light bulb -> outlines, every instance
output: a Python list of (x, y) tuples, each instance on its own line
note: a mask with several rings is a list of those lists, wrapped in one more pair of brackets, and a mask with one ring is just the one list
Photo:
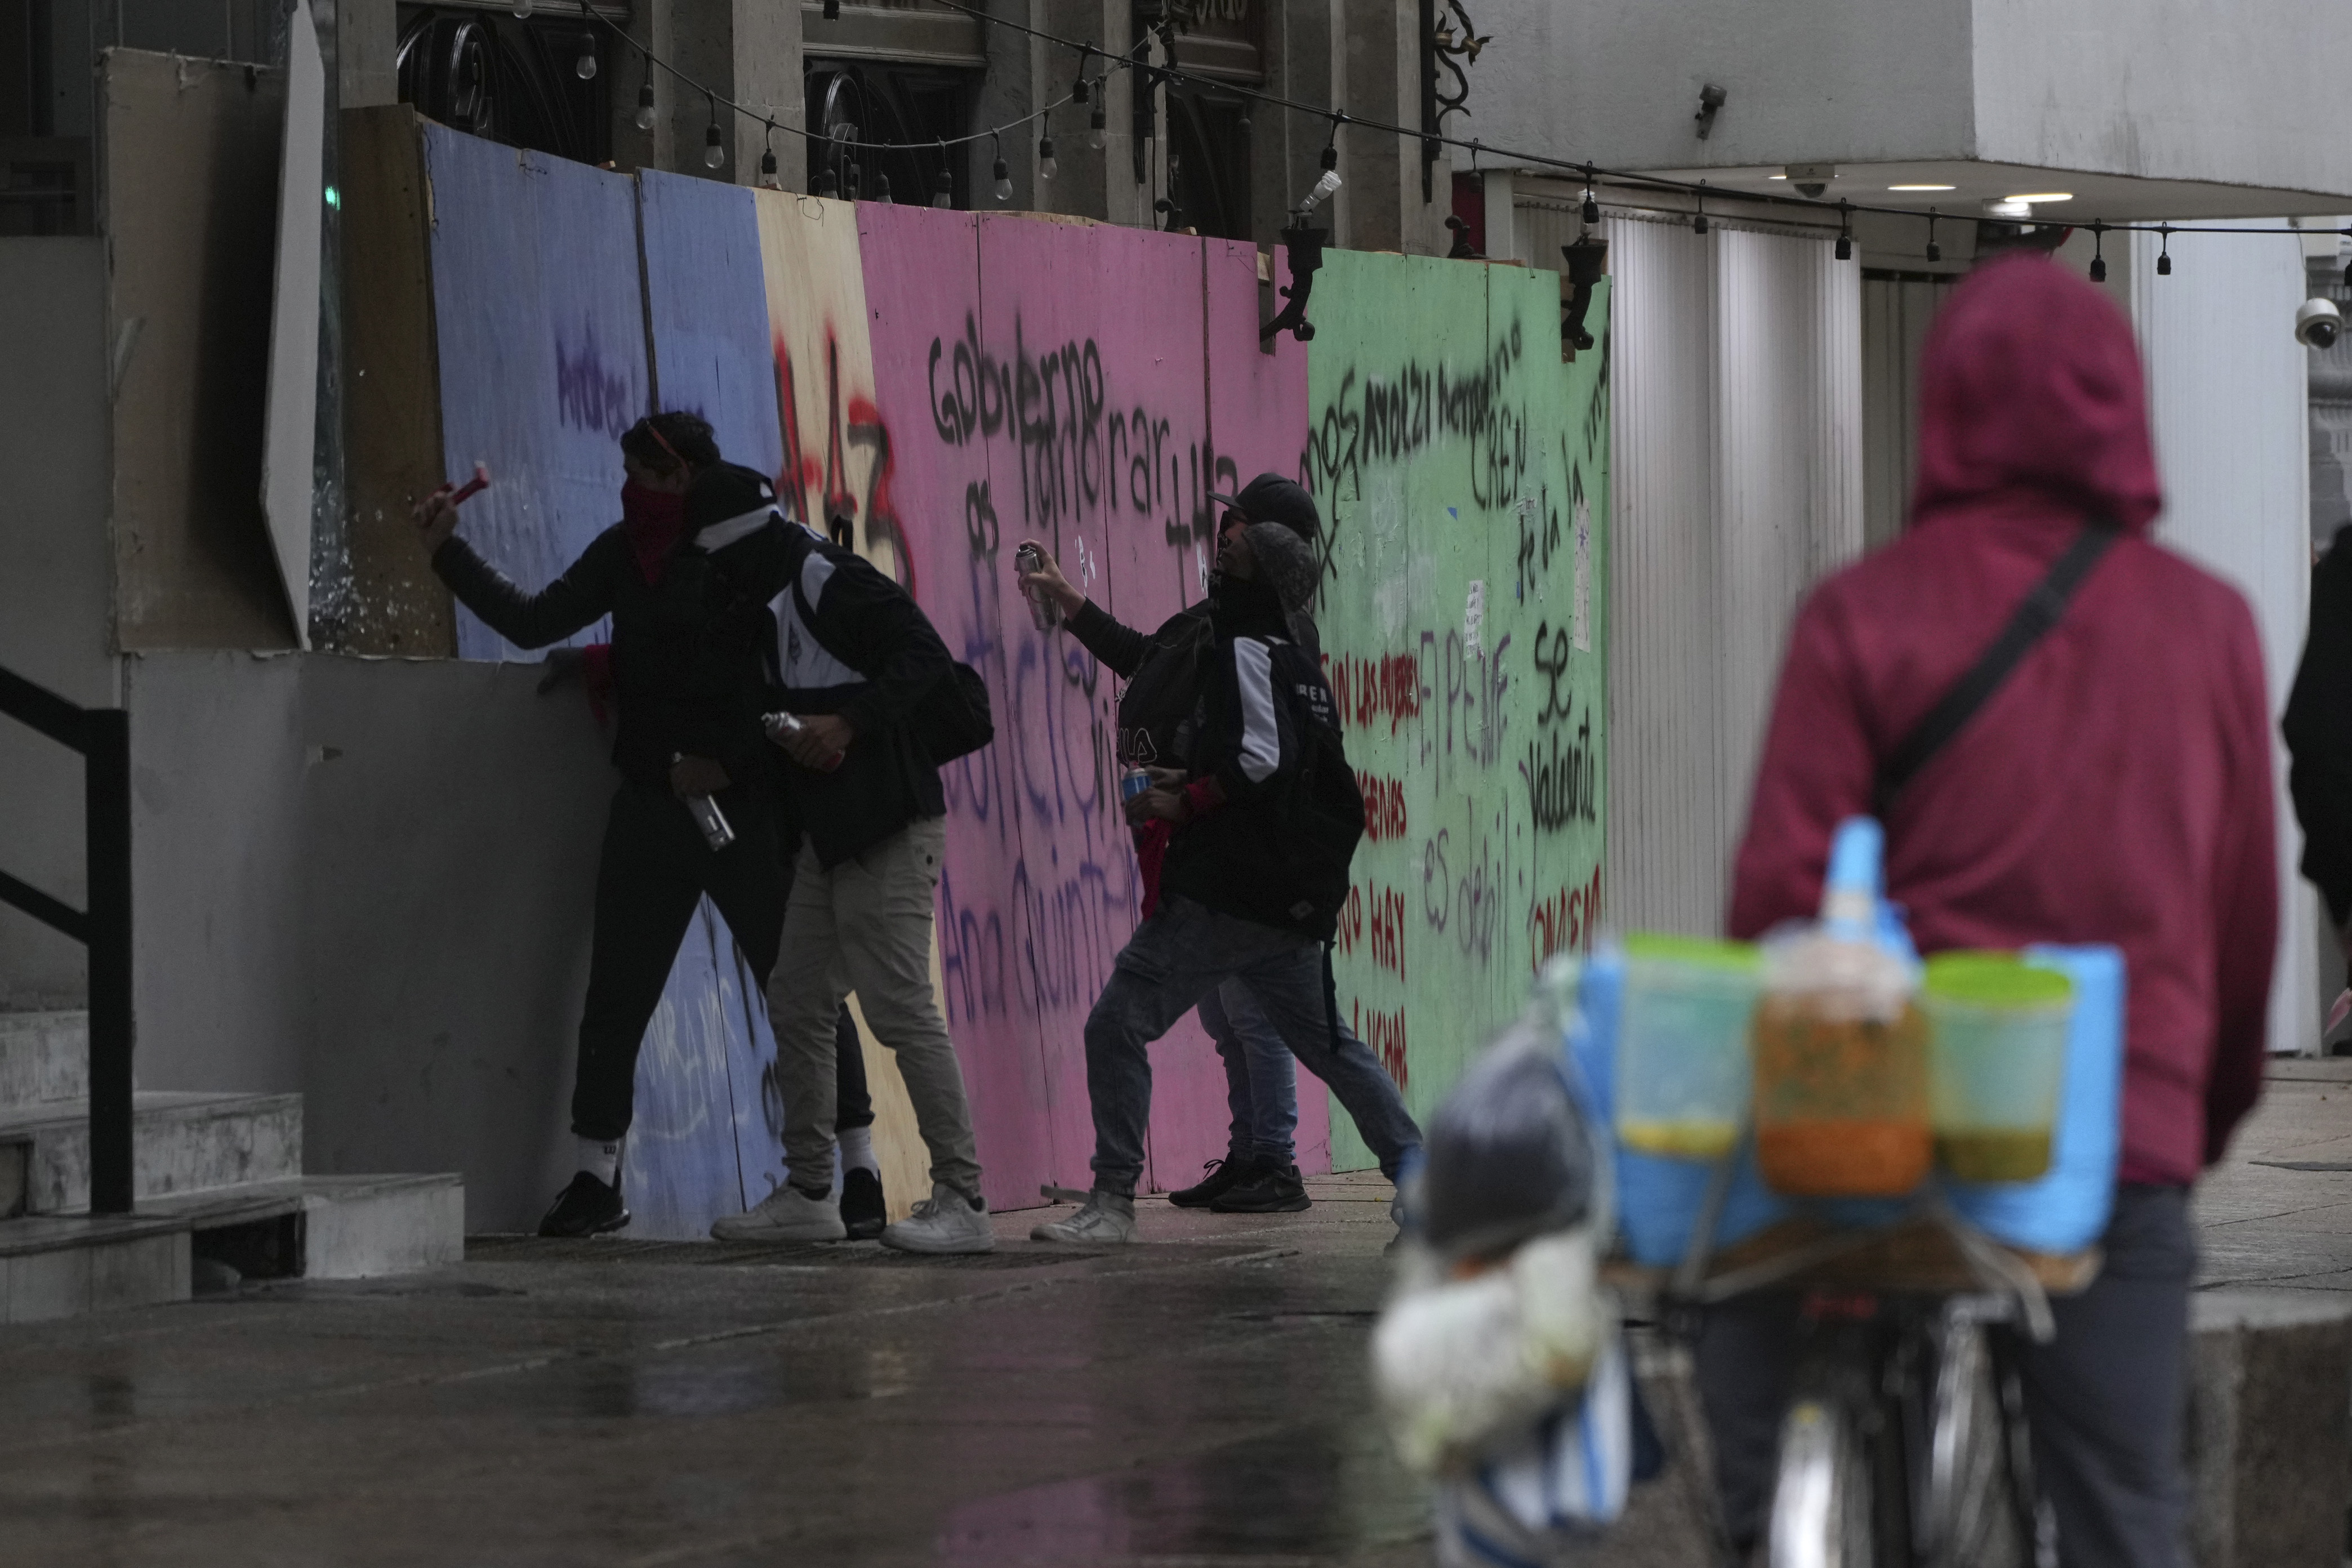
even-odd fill
[(640, 132), (651, 132), (655, 126), (656, 116), (655, 95), (652, 84), (649, 80), (641, 85), (637, 99), (637, 106), (633, 121)]
[(887, 173), (878, 171), (874, 178), (874, 191), (871, 199), (885, 205), (893, 205), (893, 199)]
[(1107, 117), (1104, 109), (1098, 106), (1091, 112), (1088, 144), (1091, 150), (1101, 153), (1107, 146)]
[(519, 19), (527, 19), (533, 12), (533, 0), (513, 0), (511, 10), (514, 16)]
[(1342, 180), (1335, 170), (1327, 169), (1297, 210), (1303, 216), (1332, 195), (1341, 187)]
[(722, 166), (725, 161), (725, 155), (719, 126), (715, 121), (708, 127), (706, 134), (706, 149), (702, 158), (706, 167), (715, 170)]
[(1041, 138), (1039, 145), (1039, 173), (1041, 179), (1051, 181), (1055, 176), (1058, 167), (1054, 141), (1050, 136)]
[(781, 189), (778, 174), (778, 163), (772, 147), (763, 151), (760, 165), (760, 185), (772, 190)]
[(992, 172), (994, 183), (992, 188), (993, 198), (1000, 204), (1009, 203), (1014, 193), (1009, 172), (1009, 167), (1005, 160), (1000, 158), (994, 161)]
[(592, 39), (583, 42), (583, 47), (575, 62), (575, 73), (580, 79), (586, 80), (593, 79), (597, 74), (598, 65)]
[(935, 183), (931, 205), (935, 209), (947, 210), (951, 209), (953, 202), (953, 184), (951, 173), (943, 166)]

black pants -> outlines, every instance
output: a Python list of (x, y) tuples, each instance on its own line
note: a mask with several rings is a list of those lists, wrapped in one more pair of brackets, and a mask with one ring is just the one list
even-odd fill
[[(664, 789), (623, 783), (610, 807), (599, 863), (589, 984), (581, 1028), (572, 1117), (574, 1134), (583, 1138), (612, 1142), (625, 1134), (633, 1118), (635, 1068), (642, 1041), (699, 899), (707, 893), (724, 917), (752, 974), (751, 991), (762, 996), (775, 962), (793, 870), (767, 796), (756, 789), (732, 788), (717, 797), (737, 837), (725, 851), (710, 851), (683, 804)], [(856, 1032), (845, 1003), (836, 1020), (837, 1127), (866, 1126), (874, 1121)]]
[[(2103, 1246), (2105, 1258), (2096, 1281), (2079, 1296), (2052, 1299), (2057, 1335), (2048, 1346), (2017, 1342), (2036, 1479), (2055, 1515), (2063, 1568), (2186, 1568), (2187, 1494), (2181, 1457), (2188, 1363), (2189, 1295), (2196, 1261), (2184, 1187), (2129, 1185), (2119, 1188)], [(1757, 1539), (1766, 1521), (1780, 1426), (1800, 1335), (1795, 1298), (1783, 1294), (1740, 1300), (1709, 1310), (1696, 1348), (1697, 1381), (1717, 1450), (1718, 1491), (1727, 1531), (1738, 1548)]]

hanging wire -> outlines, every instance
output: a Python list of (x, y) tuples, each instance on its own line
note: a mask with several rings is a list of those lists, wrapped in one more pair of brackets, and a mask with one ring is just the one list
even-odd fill
[[(1150, 66), (1155, 83), (1191, 84), (1329, 121), (1332, 130), (1321, 157), (1324, 170), (1337, 169), (1336, 133), (1341, 125), (1357, 125), (1421, 143), (1481, 150), (1526, 168), (1553, 170), (1583, 179), (1586, 194), (1580, 215), (1588, 225), (1599, 221), (1594, 189), (1604, 179), (1624, 190), (1670, 194), (1702, 200), (1706, 184), (1580, 163), (1524, 149), (1493, 148), (1456, 136), (1430, 132), (1291, 99), (1286, 95), (1201, 76), (1173, 64)], [(1087, 98), (1079, 95), (1085, 68), (1097, 52), (1112, 62), (1112, 68), (1141, 69), (1151, 35), (1117, 56), (1090, 44), (1034, 28), (957, 0), (935, 0), (942, 7), (1073, 52), (1078, 57), (1081, 77), (1068, 94), (1027, 114), (954, 138), (933, 138), (940, 145), (965, 145), (987, 139), (1001, 145), (1003, 132), (1019, 129), (1068, 103), (1095, 101), (1095, 118), (1102, 118), (1099, 98), (1108, 72), (1097, 79)], [(592, 18), (690, 90), (702, 92), (716, 109), (717, 105), (764, 125), (770, 117), (721, 95), (632, 38), (611, 17), (592, 10)], [(1842, 201), (1835, 203), (1837, 258), (1852, 258), (1852, 217), (1854, 213), (1916, 218), (1917, 210)], [(1741, 202), (1827, 213), (1829, 205), (1820, 200), (1768, 192), (1739, 193)], [(2095, 237), (2107, 232), (2170, 234), (2170, 225), (2092, 221)], [(2273, 227), (2200, 226), (2191, 233), (2272, 236)], [(851, 140), (846, 147), (881, 151), (913, 151), (922, 143)], [(823, 140), (823, 132), (782, 124), (776, 128), (806, 140)], [(1624, 201), (1631, 209), (1674, 213), (1681, 209)], [(1828, 224), (1794, 219), (1790, 226), (1832, 232)], [(2352, 227), (2304, 231), (2352, 237)], [(2347, 286), (2352, 286), (2352, 267), (2347, 267)]]
[(2168, 240), (2171, 230), (2169, 224), (2159, 226), (2158, 231), (2162, 237), (2160, 252), (2156, 269), (2158, 276), (2170, 276), (2172, 266), (2168, 254)]
[(2103, 253), (2103, 243), (2105, 226), (2095, 221), (2090, 225), (2095, 239), (2095, 255), (2089, 266), (2088, 274), (2090, 280), (2095, 283), (2105, 283), (2107, 276), (2107, 268)]

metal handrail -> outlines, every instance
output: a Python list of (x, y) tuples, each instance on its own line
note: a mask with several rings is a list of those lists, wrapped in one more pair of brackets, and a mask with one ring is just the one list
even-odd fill
[(88, 908), (81, 911), (1, 871), (0, 900), (84, 944), (88, 953), (89, 1207), (92, 1214), (122, 1215), (133, 1210), (132, 1074), (131, 825), (128, 712), (119, 709), (86, 709), (0, 667), (0, 712), (79, 753), (84, 758)]

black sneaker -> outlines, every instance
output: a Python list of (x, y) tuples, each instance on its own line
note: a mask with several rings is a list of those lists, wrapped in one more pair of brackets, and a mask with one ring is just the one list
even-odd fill
[(880, 1235), (887, 1223), (885, 1196), (877, 1173), (854, 1166), (845, 1173), (838, 1207), (848, 1240), (858, 1241), (873, 1239)]
[(622, 1228), (630, 1223), (630, 1214), (624, 1205), (617, 1183), (609, 1185), (587, 1171), (578, 1172), (541, 1221), (538, 1234), (543, 1237), (586, 1237)]
[(1257, 1164), (1247, 1173), (1246, 1178), (1213, 1200), (1208, 1206), (1216, 1213), (1285, 1213), (1303, 1211), (1312, 1205), (1296, 1165)]
[(1205, 1163), (1203, 1169), (1207, 1173), (1202, 1181), (1190, 1187), (1168, 1193), (1167, 1199), (1173, 1205), (1191, 1208), (1212, 1206), (1215, 1200), (1254, 1174), (1256, 1169), (1251, 1163), (1238, 1158), (1228, 1157)]

